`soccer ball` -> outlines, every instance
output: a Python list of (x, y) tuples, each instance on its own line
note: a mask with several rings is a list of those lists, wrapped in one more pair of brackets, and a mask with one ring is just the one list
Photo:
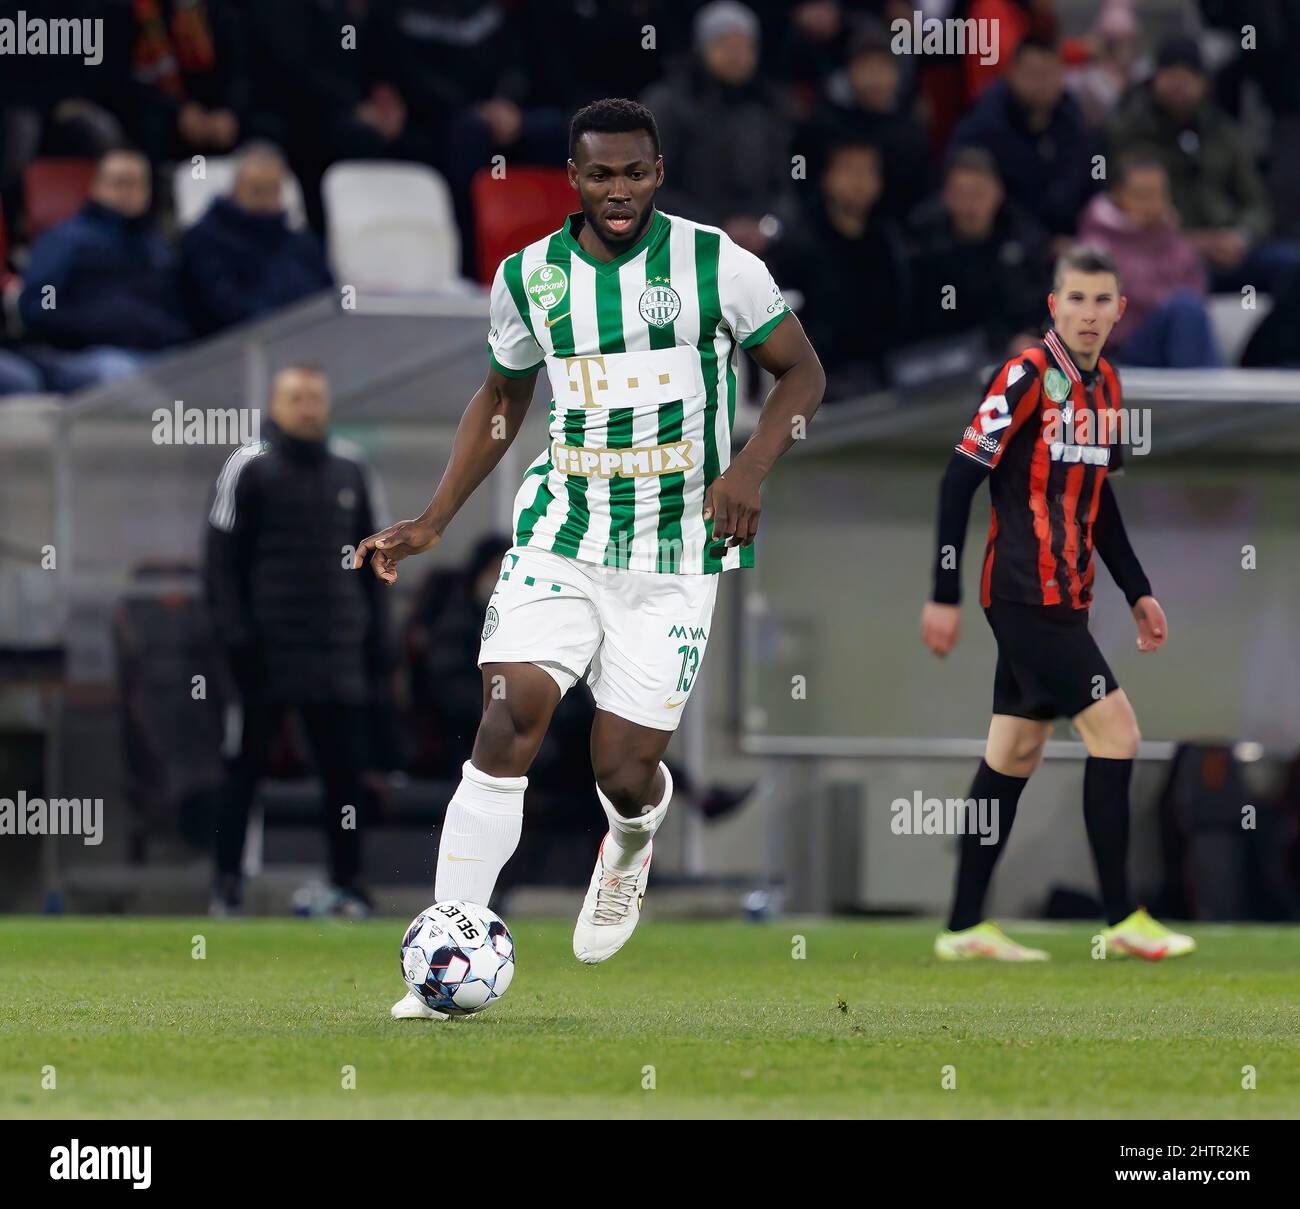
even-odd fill
[(414, 919), (404, 934), (400, 955), (403, 977), (408, 987), (430, 1008), (453, 1015), (469, 1015), (480, 1011), (506, 994), (515, 970), (514, 942), (506, 925), (494, 912), (481, 905), (460, 901), (436, 902)]

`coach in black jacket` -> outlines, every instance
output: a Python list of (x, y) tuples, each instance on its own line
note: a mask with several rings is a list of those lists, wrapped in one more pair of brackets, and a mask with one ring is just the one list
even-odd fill
[(356, 883), (360, 862), (358, 820), (361, 770), (366, 762), (367, 707), (382, 696), (393, 663), (378, 580), (349, 573), (351, 546), (386, 523), (373, 480), (349, 444), (327, 435), (330, 407), (328, 383), (319, 369), (298, 365), (282, 370), (275, 378), (262, 440), (234, 451), (219, 476), (209, 517), (206, 585), (214, 626), (226, 651), (243, 706), (242, 740), (233, 760), (217, 824), (214, 914), (238, 909), (241, 901), (240, 870), (248, 814), (270, 745), (290, 708), (299, 712), (324, 788), (324, 817), (337, 908), (347, 913), (362, 913), (369, 903)]

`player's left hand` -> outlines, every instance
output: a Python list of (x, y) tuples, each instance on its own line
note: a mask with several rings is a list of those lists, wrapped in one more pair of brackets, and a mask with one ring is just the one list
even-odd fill
[(1140, 651), (1147, 652), (1159, 649), (1167, 641), (1168, 629), (1167, 620), (1160, 604), (1153, 596), (1148, 595), (1140, 598), (1131, 608), (1138, 628), (1137, 646)]
[(708, 491), (702, 516), (706, 522), (712, 519), (711, 541), (716, 542), (726, 539), (728, 547), (750, 545), (754, 541), (762, 507), (759, 479), (733, 464), (725, 473), (714, 480)]

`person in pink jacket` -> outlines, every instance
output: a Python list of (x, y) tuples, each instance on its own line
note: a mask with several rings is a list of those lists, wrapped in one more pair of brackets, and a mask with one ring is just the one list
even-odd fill
[(1117, 263), (1127, 308), (1111, 335), (1114, 360), (1132, 365), (1175, 368), (1214, 367), (1222, 364), (1205, 303), (1206, 274), (1198, 253), (1180, 231), (1171, 203), (1167, 173), (1157, 160), (1135, 156), (1121, 160), (1111, 192), (1094, 197), (1083, 214), (1079, 232), (1080, 242), (1110, 253)]

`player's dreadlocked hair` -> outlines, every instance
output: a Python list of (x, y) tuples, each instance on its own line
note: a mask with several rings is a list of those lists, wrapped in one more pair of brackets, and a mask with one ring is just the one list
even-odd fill
[(656, 157), (660, 154), (659, 132), (653, 113), (642, 104), (625, 98), (605, 98), (591, 103), (575, 113), (570, 126), (569, 143), (569, 156), (573, 159), (578, 139), (587, 132), (616, 133), (644, 130), (649, 134)]

